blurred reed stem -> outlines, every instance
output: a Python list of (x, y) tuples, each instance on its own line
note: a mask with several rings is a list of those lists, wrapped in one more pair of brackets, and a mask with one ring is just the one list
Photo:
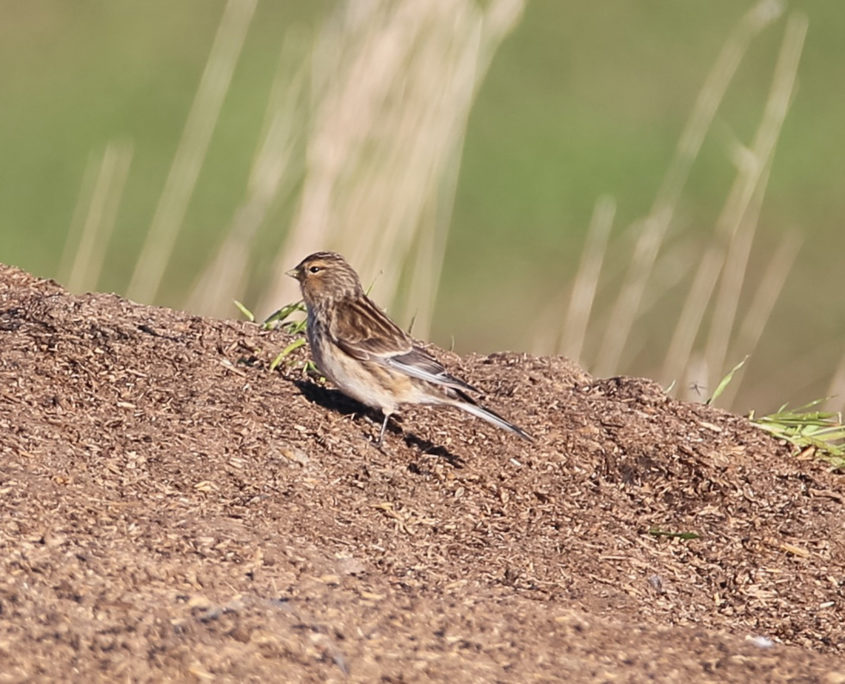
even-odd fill
[(244, 202), (237, 209), (218, 249), (196, 281), (187, 299), (186, 308), (198, 313), (223, 317), (230, 314), (233, 297), (242, 298), (248, 286), (255, 238), (273, 203), (293, 191), (302, 174), (299, 150), (306, 114), (304, 110), (304, 95), (307, 65), (303, 58), (307, 38), (296, 31), (289, 31), (283, 43), (280, 61), (265, 114), (263, 130), (251, 165)]
[(228, 0), (180, 141), (161, 196), (126, 292), (128, 298), (143, 302), (155, 301), (167, 265), (170, 259), (208, 149), (209, 144), (258, 0)]
[[(740, 228), (753, 231), (765, 191), (765, 183), (778, 139), (791, 99), (807, 26), (805, 15), (793, 14), (788, 20), (770, 91), (761, 121), (750, 149), (742, 149), (734, 156), (738, 163), (737, 175), (716, 224), (714, 236), (704, 254), (683, 307), (665, 358), (660, 381), (667, 383), (682, 376), (685, 365), (691, 354), (714, 289), (725, 262), (727, 246), (735, 241)], [(713, 388), (725, 369), (711, 367), (705, 377), (711, 377), (709, 386)], [(714, 335), (730, 336), (730, 329), (712, 331)], [(739, 298), (740, 291), (729, 293), (735, 300)], [(743, 356), (752, 352), (751, 348), (742, 351)], [(756, 212), (753, 201), (756, 195), (758, 199)]]
[(273, 280), (261, 296), (257, 310), (266, 313), (299, 296), (295, 284), (283, 273), (309, 252), (328, 248), (342, 252), (356, 267), (365, 283), (374, 283), (379, 301), (394, 301), (404, 272), (410, 288), (400, 322), (415, 317), (415, 332), (423, 336), (428, 332), (441, 269), (466, 124), (471, 105), (497, 45), (521, 17), (524, 0), (494, 0), (483, 7), (472, 0), (434, 0), (430, 2), (375, 0), (369, 3), (345, 2), (327, 19), (316, 41), (312, 57), (312, 110), (306, 145), (305, 178), (297, 212), (273, 267)]
[(580, 360), (585, 341), (589, 321), (599, 280), (616, 209), (615, 201), (611, 197), (603, 196), (596, 203), (588, 229), (585, 247), (582, 252), (580, 264), (574, 280), (569, 306), (564, 320), (557, 352), (576, 360)]
[[(756, 348), (777, 301), (801, 246), (801, 237), (796, 233), (788, 233), (784, 237), (768, 265), (759, 282), (731, 351), (732, 358), (740, 358), (745, 354), (745, 350), (752, 350)], [(741, 371), (726, 389), (720, 399), (720, 405), (731, 406), (746, 374)]]
[(782, 3), (772, 0), (761, 0), (746, 13), (729, 36), (713, 67), (707, 77), (678, 143), (675, 153), (649, 213), (643, 224), (643, 230), (637, 242), (627, 274), (611, 313), (612, 326), (606, 331), (593, 370), (601, 376), (617, 372), (622, 360), (622, 354), (639, 311), (648, 280), (693, 163), (698, 154), (714, 116), (735, 73), (753, 38), (780, 16), (783, 10)]
[(69, 290), (76, 292), (96, 290), (102, 270), (108, 243), (114, 230), (118, 210), (128, 176), (133, 154), (132, 144), (125, 142), (109, 142), (105, 149), (94, 181), (93, 176), (94, 166), (90, 164), (86, 172), (71, 229), (68, 234), (60, 269), (60, 278)]
[(845, 355), (843, 355), (830, 381), (829, 388), (827, 394), (826, 409), (830, 411), (834, 411), (842, 413), (845, 409)]

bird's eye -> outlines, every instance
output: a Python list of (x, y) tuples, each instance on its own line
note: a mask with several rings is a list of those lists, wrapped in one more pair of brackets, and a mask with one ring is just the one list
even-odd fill
[(319, 272), (322, 268), (318, 266), (311, 266), (309, 269), (310, 273), (315, 274)]

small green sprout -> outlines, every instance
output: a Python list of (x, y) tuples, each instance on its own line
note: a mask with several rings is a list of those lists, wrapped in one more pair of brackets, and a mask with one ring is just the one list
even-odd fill
[(255, 317), (252, 311), (249, 310), (244, 304), (237, 300), (233, 300), (235, 306), (246, 319), (251, 322), (255, 322)]
[(777, 412), (757, 418), (752, 410), (748, 417), (752, 424), (793, 445), (798, 453), (810, 450), (836, 468), (845, 468), (845, 425), (843, 425), (841, 413), (812, 410), (826, 400), (818, 399), (795, 409), (788, 409), (786, 404), (782, 405)]
[[(306, 309), (302, 300), (284, 306), (273, 313), (261, 323), (261, 328), (265, 330), (280, 329), (296, 338), (281, 351), (271, 362), (269, 369), (273, 371), (293, 352), (305, 344), (304, 332), (306, 328), (307, 319), (293, 320), (288, 320), (294, 313), (305, 313)], [(254, 323), (256, 319), (252, 311), (239, 301), (234, 300), (234, 304), (245, 318)], [(308, 372), (309, 368), (315, 368), (313, 362), (309, 361), (304, 364), (304, 372)]]
[(705, 404), (710, 405), (721, 395), (733, 379), (734, 375), (744, 366), (749, 357), (747, 355), (737, 364), (722, 378), (712, 396), (706, 400)]

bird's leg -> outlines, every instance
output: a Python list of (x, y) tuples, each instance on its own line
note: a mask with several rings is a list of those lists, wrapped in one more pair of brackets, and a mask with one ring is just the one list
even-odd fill
[(384, 420), (380, 432), (379, 436), (376, 442), (376, 446), (381, 446), (384, 434), (391, 414), (392, 413), (386, 412), (384, 414)]

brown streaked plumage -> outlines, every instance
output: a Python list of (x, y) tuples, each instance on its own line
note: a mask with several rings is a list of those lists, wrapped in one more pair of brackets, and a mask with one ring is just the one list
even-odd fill
[(357, 274), (341, 255), (333, 252), (317, 252), (304, 259), (287, 274), (298, 280), (308, 313), (306, 334), (315, 364), (341, 391), (364, 404), (382, 410), (384, 417), (377, 443), (381, 443), (390, 416), (403, 404), (427, 404), (455, 406), (525, 439), (533, 439), (527, 432), (477, 403), (465, 392), (478, 390), (446, 372), (444, 367), (413, 341), (411, 337), (386, 316), (364, 292)]

